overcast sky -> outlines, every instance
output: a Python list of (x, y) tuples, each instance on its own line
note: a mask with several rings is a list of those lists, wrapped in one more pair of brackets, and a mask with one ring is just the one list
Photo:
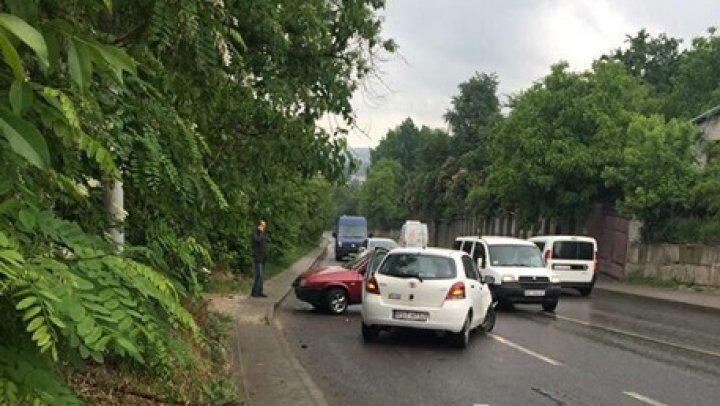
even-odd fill
[(720, 25), (720, 0), (425, 0), (386, 0), (384, 37), (396, 39), (400, 53), (381, 64), (383, 83), (375, 82), (369, 83), (370, 90), (356, 93), (353, 104), (358, 114), (358, 127), (363, 131), (353, 131), (348, 140), (351, 147), (375, 146), (389, 129), (397, 125), (406, 117), (410, 117), (418, 124), (447, 128), (442, 116), (449, 106), (450, 99), (457, 91), (457, 85), (472, 76), (474, 72), (494, 72), (500, 77), (500, 95), (510, 94), (526, 87), (549, 72), (550, 65), (560, 60), (567, 60), (573, 69), (580, 70), (588, 68), (594, 59), (623, 43), (626, 34), (635, 33), (643, 28), (654, 34), (663, 32), (682, 39), (686, 47), (694, 36), (705, 35), (707, 27)]

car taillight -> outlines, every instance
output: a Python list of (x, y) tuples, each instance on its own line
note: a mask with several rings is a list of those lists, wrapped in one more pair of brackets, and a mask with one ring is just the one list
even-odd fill
[(445, 300), (465, 299), (466, 295), (465, 284), (462, 282), (455, 282), (449, 290), (446, 296)]
[(597, 250), (594, 254), (594, 267), (593, 271), (595, 272), (599, 271), (598, 270), (599, 263), (597, 255)]
[(367, 281), (366, 286), (366, 292), (369, 293), (380, 295), (380, 292), (379, 287), (375, 278), (376, 277), (372, 277)]

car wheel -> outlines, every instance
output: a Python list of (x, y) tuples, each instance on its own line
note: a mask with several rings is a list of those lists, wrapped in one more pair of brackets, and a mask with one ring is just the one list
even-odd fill
[(368, 326), (364, 323), (361, 323), (361, 328), (363, 340), (366, 342), (373, 342), (377, 340), (379, 336), (379, 328), (375, 326)]
[(543, 302), (542, 305), (543, 310), (547, 312), (554, 312), (558, 304), (558, 300), (556, 298), (556, 300), (548, 302)]
[(348, 296), (345, 290), (340, 288), (334, 288), (327, 291), (326, 296), (326, 303), (325, 305), (331, 314), (341, 314), (347, 310), (348, 304)]
[(578, 290), (581, 296), (586, 297), (590, 295), (592, 291), (592, 287), (587, 287), (583, 288), (578, 288)]
[(471, 328), (471, 316), (472, 315), (468, 314), (465, 320), (462, 330), (458, 333), (452, 333), (449, 338), (452, 345), (455, 347), (463, 349), (467, 347), (469, 343)]
[(487, 333), (492, 331), (494, 327), (496, 320), (496, 312), (494, 306), (491, 305), (488, 309), (485, 318), (483, 322), (480, 326), (481, 331)]

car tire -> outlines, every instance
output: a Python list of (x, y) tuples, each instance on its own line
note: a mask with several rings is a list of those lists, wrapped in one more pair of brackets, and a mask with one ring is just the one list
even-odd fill
[(343, 313), (347, 310), (349, 299), (347, 292), (341, 288), (332, 288), (327, 291), (325, 297), (325, 306), (330, 314), (338, 315)]
[(585, 287), (583, 288), (578, 288), (578, 290), (581, 296), (586, 297), (587, 297), (591, 294), (592, 290), (592, 287)]
[(557, 298), (555, 300), (542, 303), (542, 307), (544, 311), (549, 312), (554, 312), (557, 307), (558, 303), (558, 302)]
[(368, 326), (364, 323), (361, 323), (361, 327), (362, 337), (365, 342), (376, 342), (379, 337), (379, 328), (375, 326)]
[(496, 320), (496, 313), (495, 309), (492, 304), (488, 309), (485, 318), (483, 322), (480, 326), (480, 330), (485, 333), (489, 333), (493, 330)]
[(451, 333), (449, 337), (450, 343), (453, 347), (464, 349), (468, 347), (471, 329), (471, 315), (469, 312), (465, 320), (462, 330), (458, 333)]

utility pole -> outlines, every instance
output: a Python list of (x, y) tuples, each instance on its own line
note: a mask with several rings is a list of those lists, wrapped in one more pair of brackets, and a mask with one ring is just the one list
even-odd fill
[(124, 243), (124, 232), (122, 224), (125, 217), (123, 183), (119, 178), (115, 180), (113, 180), (112, 187), (107, 190), (106, 201), (106, 210), (111, 221), (110, 236), (113, 242), (117, 245), (118, 251), (122, 251)]

